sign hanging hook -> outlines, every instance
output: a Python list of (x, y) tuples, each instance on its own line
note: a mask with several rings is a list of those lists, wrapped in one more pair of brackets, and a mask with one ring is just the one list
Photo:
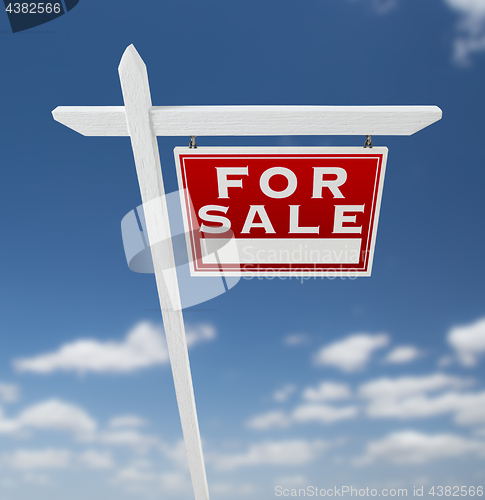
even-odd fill
[(373, 148), (372, 135), (366, 135), (366, 140), (364, 144), (364, 148), (370, 147), (368, 148)]
[(196, 149), (197, 147), (196, 140), (196, 136), (190, 136), (189, 150), (190, 149)]

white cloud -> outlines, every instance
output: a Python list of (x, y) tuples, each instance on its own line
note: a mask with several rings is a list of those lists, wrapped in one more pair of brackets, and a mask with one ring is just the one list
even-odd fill
[(92, 469), (109, 469), (114, 467), (114, 462), (112, 456), (110, 452), (93, 450), (87, 450), (80, 454), (78, 458), (80, 462)]
[(81, 407), (58, 400), (52, 399), (28, 408), (21, 413), (18, 419), (21, 426), (42, 429), (63, 430), (81, 434), (81, 433), (92, 432), (96, 429), (97, 424)]
[(373, 8), (378, 14), (385, 14), (394, 9), (398, 5), (398, 0), (372, 0), (363, 2), (366, 8), (369, 7)]
[(151, 462), (144, 460), (137, 460), (117, 472), (115, 479), (116, 482), (131, 483), (143, 483), (152, 482), (156, 480), (156, 476), (153, 471)]
[(302, 475), (294, 475), (292, 476), (283, 476), (275, 478), (273, 482), (275, 486), (281, 486), (289, 489), (294, 488), (305, 487), (310, 484), (309, 479)]
[(108, 426), (112, 428), (137, 428), (145, 426), (147, 422), (142, 418), (138, 416), (134, 415), (121, 415), (113, 417), (109, 422)]
[(287, 401), (290, 396), (295, 392), (297, 388), (295, 384), (287, 384), (278, 390), (273, 393), (273, 398), (274, 400), (279, 402), (283, 402)]
[(347, 399), (351, 397), (351, 390), (347, 384), (330, 382), (322, 382), (315, 388), (309, 387), (304, 390), (302, 396), (305, 400), (314, 402), (332, 400), (336, 400)]
[(277, 410), (255, 416), (250, 419), (245, 425), (249, 428), (259, 430), (265, 430), (275, 428), (285, 428), (289, 427), (291, 423), (291, 419), (282, 411)]
[(160, 447), (160, 451), (176, 465), (182, 469), (188, 469), (188, 464), (186, 450), (184, 441), (185, 440), (181, 439), (173, 444), (161, 443)]
[(456, 389), (470, 386), (474, 382), (471, 379), (447, 375), (442, 373), (436, 373), (431, 375), (421, 376), (407, 376), (393, 379), (385, 377), (367, 382), (361, 385), (358, 391), (360, 396), (369, 399), (395, 399), (413, 395), (436, 391), (449, 388), (454, 388)]
[(217, 496), (221, 495), (225, 496), (234, 494), (236, 490), (234, 483), (222, 482), (211, 483), (210, 491), (211, 495), (215, 495)]
[(4, 420), (3, 413), (0, 409), (0, 435), (5, 434), (18, 434), (21, 430), (17, 422), (18, 421), (5, 419)]
[(11, 488), (15, 487), (17, 483), (13, 480), (9, 478), (0, 478), (0, 487), (5, 488)]
[(304, 333), (298, 333), (296, 334), (290, 334), (284, 337), (283, 341), (283, 345), (284, 344), (288, 346), (296, 346), (308, 344), (310, 341), (310, 339), (308, 335)]
[(323, 347), (316, 353), (314, 361), (317, 366), (333, 366), (340, 369), (345, 372), (354, 372), (363, 369), (368, 363), (374, 351), (380, 348), (387, 346), (389, 342), (389, 338), (387, 334), (371, 334), (361, 333), (352, 335), (346, 338)]
[(291, 416), (291, 417), (294, 422), (301, 423), (316, 422), (324, 424), (330, 424), (341, 420), (345, 420), (354, 418), (358, 415), (358, 410), (356, 406), (336, 407), (320, 404), (305, 404), (307, 405), (302, 405), (295, 408)]
[[(131, 329), (123, 341), (101, 341), (93, 339), (81, 339), (61, 346), (57, 351), (14, 361), (14, 367), (20, 372), (49, 373), (57, 371), (71, 371), (83, 374), (88, 372), (101, 373), (125, 373), (162, 364), (167, 364), (169, 360), (167, 347), (162, 328), (147, 322), (141, 322)], [(215, 339), (215, 331), (210, 325), (201, 325), (186, 329), (187, 345), (192, 346), (200, 342)]]
[(56, 371), (75, 371), (79, 373), (94, 372), (100, 373), (107, 372), (129, 372), (134, 370), (168, 362), (168, 354), (161, 328), (144, 321), (135, 326), (127, 335), (125, 340), (121, 342), (111, 341), (102, 342), (94, 339), (82, 339), (62, 346), (58, 351), (41, 355), (31, 358), (17, 360), (13, 364), (18, 371), (27, 371), (39, 373), (50, 373)]
[[(450, 9), (458, 14), (459, 18), (456, 28), (456, 35), (454, 40), (453, 55), (453, 59), (455, 63), (461, 66), (467, 66), (471, 64), (471, 58), (474, 53), (485, 52), (485, 0), (444, 0), (444, 2)], [(394, 9), (398, 5), (398, 0), (373, 0), (365, 4), (371, 5), (378, 14), (385, 14)]]
[(455, 62), (461, 65), (468, 65), (471, 61), (471, 55), (476, 52), (481, 52), (485, 51), (485, 0), (445, 0), (445, 3), (453, 10), (459, 14), (460, 18), (457, 28), (457, 35), (454, 41), (454, 53), (453, 55)]
[(145, 487), (141, 490), (136, 489), (131, 491), (140, 493), (141, 491), (150, 492), (156, 491), (160, 489), (167, 492), (176, 493), (188, 492), (192, 489), (190, 478), (186, 472), (176, 471), (166, 472), (160, 473), (154, 470), (153, 465), (149, 460), (136, 460), (117, 472), (114, 481), (122, 484), (126, 487), (135, 485)]
[(479, 17), (485, 14), (485, 2), (482, 0), (446, 0), (447, 3), (453, 8), (458, 11), (474, 15), (475, 17)]
[(191, 490), (191, 485), (190, 478), (185, 474), (177, 471), (173, 472), (162, 473), (160, 478), (162, 487), (167, 492), (179, 493)]
[(265, 430), (277, 428), (287, 428), (294, 424), (302, 424), (314, 422), (325, 424), (331, 424), (338, 421), (350, 419), (356, 417), (358, 413), (358, 409), (356, 406), (336, 407), (320, 404), (304, 404), (294, 408), (292, 412), (288, 414), (282, 411), (273, 411), (254, 416), (246, 424), (247, 427), (257, 430)]
[(22, 479), (25, 483), (44, 486), (52, 483), (51, 479), (47, 476), (43, 474), (35, 474), (29, 473), (24, 475)]
[(462, 394), (454, 392), (449, 392), (432, 398), (427, 396), (421, 395), (403, 399), (391, 400), (382, 399), (371, 402), (367, 408), (367, 415), (371, 417), (404, 419), (415, 418), (424, 418), (447, 414), (453, 414), (456, 423), (464, 425), (485, 424), (485, 392), (474, 394), (472, 393)]
[[(454, 40), (453, 55), (454, 62), (462, 66), (470, 65), (471, 61), (471, 56), (476, 53), (485, 51), (485, 0), (444, 0), (446, 5), (452, 10), (458, 14), (459, 18), (456, 28), (456, 35)], [(384, 14), (394, 9), (398, 5), (398, 0), (371, 0), (370, 4), (378, 14)]]
[(463, 425), (470, 425), (485, 424), (485, 390), (484, 392), (473, 394), (463, 394), (456, 400), (455, 419), (456, 423)]
[(453, 364), (454, 358), (455, 357), (451, 356), (447, 355), (448, 356), (442, 356), (438, 361), (438, 367), (443, 368), (445, 368)]
[(94, 434), (86, 438), (85, 440), (91, 442), (96, 442), (101, 444), (108, 445), (132, 448), (135, 451), (141, 453), (145, 453), (154, 447), (160, 445), (160, 440), (157, 436), (144, 434), (136, 430), (126, 429), (116, 431), (107, 431)]
[(372, 4), (373, 7), (378, 13), (383, 14), (388, 12), (394, 9), (397, 5), (397, 0), (372, 0), (371, 4)]
[[(473, 425), (485, 423), (485, 392), (473, 393), (465, 393), (457, 392), (456, 389), (462, 389), (471, 385), (474, 380), (437, 373), (432, 375), (417, 377), (403, 377), (395, 379), (383, 378), (362, 384), (359, 390), (359, 395), (369, 400), (366, 412), (369, 417), (376, 418), (393, 418), (397, 419), (426, 418), (446, 414), (453, 415), (455, 422), (462, 425)], [(441, 391), (431, 397), (429, 393), (435, 393)], [(448, 392), (441, 392), (446, 389)]]
[(71, 463), (72, 455), (70, 451), (62, 449), (26, 450), (20, 449), (10, 454), (6, 454), (1, 457), (2, 463), (14, 469), (25, 470), (60, 468), (68, 467)]
[(186, 338), (188, 347), (192, 347), (197, 344), (201, 342), (214, 340), (216, 337), (216, 333), (215, 329), (212, 325), (204, 324), (200, 324), (195, 326), (186, 326)]
[(95, 432), (97, 425), (95, 420), (81, 408), (75, 405), (55, 399), (52, 399), (47, 401), (39, 403), (28, 408), (23, 411), (14, 419), (8, 420), (4, 419), (0, 419), (0, 433), (9, 434), (31, 429), (37, 429), (61, 431), (67, 431), (79, 435)]
[(141, 483), (154, 481), (155, 476), (152, 472), (148, 472), (134, 468), (128, 466), (122, 469), (117, 473), (115, 477), (115, 481), (120, 482), (139, 482)]
[(18, 401), (20, 392), (18, 386), (13, 384), (0, 383), (0, 401), (7, 403)]
[[(0, 414), (0, 434), (20, 434), (35, 429), (72, 432), (79, 442), (96, 443), (104, 445), (130, 448), (137, 453), (145, 453), (151, 449), (160, 445), (160, 439), (154, 435), (145, 434), (136, 429), (134, 424), (141, 424), (142, 419), (134, 416), (122, 416), (114, 419), (115, 426), (105, 431), (98, 431), (97, 422), (83, 409), (75, 405), (58, 400), (52, 399), (32, 406), (24, 410), (14, 419), (2, 419)], [(83, 458), (84, 462), (92, 458), (92, 464), (96, 457), (91, 453)], [(103, 460), (107, 463), (106, 454)]]
[(485, 457), (485, 442), (471, 440), (452, 434), (441, 434), (429, 435), (410, 430), (393, 433), (382, 439), (368, 443), (365, 454), (354, 462), (358, 465), (369, 464), (379, 460), (386, 462), (390, 461), (397, 464), (423, 464), (435, 460), (453, 457), (459, 457), (470, 454), (478, 454)]
[(485, 317), (471, 324), (452, 328), (448, 334), (448, 341), (455, 351), (460, 362), (465, 366), (472, 367), (477, 364), (479, 356), (485, 354)]
[(233, 470), (242, 467), (250, 466), (273, 465), (279, 466), (283, 465), (294, 466), (307, 464), (317, 459), (326, 447), (325, 441), (319, 440), (312, 441), (300, 440), (289, 440), (287, 441), (267, 441), (260, 443), (250, 445), (247, 451), (241, 453), (212, 455), (210, 459), (219, 470)]
[(396, 346), (385, 358), (383, 362), (393, 364), (402, 364), (411, 362), (418, 358), (422, 354), (420, 350), (413, 346)]
[(254, 497), (258, 489), (253, 484), (247, 483), (237, 484), (225, 482), (211, 482), (210, 491), (211, 495), (222, 496), (226, 499), (228, 496), (235, 497), (241, 497), (243, 498)]

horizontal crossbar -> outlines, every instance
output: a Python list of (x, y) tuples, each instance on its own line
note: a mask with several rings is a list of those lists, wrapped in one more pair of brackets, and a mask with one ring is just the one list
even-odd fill
[[(411, 135), (441, 119), (442, 111), (438, 106), (163, 106), (151, 108), (149, 113), (154, 133), (158, 136), (269, 136), (292, 135)], [(54, 119), (85, 136), (129, 136), (124, 106), (90, 107), (71, 107), (59, 106), (53, 112)]]

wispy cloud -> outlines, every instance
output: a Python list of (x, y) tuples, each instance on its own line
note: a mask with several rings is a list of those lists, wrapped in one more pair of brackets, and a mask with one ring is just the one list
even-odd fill
[[(246, 422), (247, 427), (255, 430), (284, 429), (303, 424), (316, 423), (327, 425), (356, 418), (360, 415), (365, 415), (370, 418), (407, 419), (430, 418), (436, 416), (448, 414), (453, 417), (455, 423), (461, 425), (485, 425), (485, 392), (461, 392), (475, 383), (474, 379), (438, 373), (421, 376), (406, 376), (395, 378), (384, 377), (363, 383), (354, 394), (348, 385), (330, 381), (321, 382), (318, 386), (306, 388), (301, 395), (307, 402), (296, 406), (290, 411), (274, 410), (255, 415)], [(346, 401), (347, 405), (327, 403), (332, 400), (337, 402)]]
[(307, 464), (317, 459), (327, 447), (327, 444), (321, 440), (307, 441), (309, 440), (287, 440), (285, 441), (266, 441), (259, 443), (251, 444), (247, 450), (239, 453), (225, 454), (219, 454), (208, 456), (208, 458), (215, 466), (218, 470), (233, 470), (242, 467), (267, 465), (292, 466)]
[(310, 483), (307, 477), (300, 474), (298, 475), (292, 475), (288, 476), (288, 475), (275, 478), (273, 481), (274, 484), (278, 486), (279, 485), (284, 488), (293, 489), (291, 488), (305, 487)]
[(14, 434), (35, 429), (61, 431), (66, 431), (78, 435), (89, 434), (94, 432), (97, 427), (96, 421), (84, 410), (76, 405), (56, 399), (51, 399), (31, 406), (24, 410), (15, 418), (12, 419), (0, 418), (0, 434)]
[(459, 360), (463, 366), (474, 367), (478, 362), (479, 357), (485, 354), (485, 317), (471, 324), (456, 327), (452, 328), (448, 334), (448, 341), (455, 351)]
[(449, 388), (455, 388), (453, 389), (468, 387), (474, 383), (473, 379), (454, 376), (441, 373), (435, 373), (430, 375), (418, 376), (406, 376), (395, 378), (384, 377), (366, 382), (360, 385), (358, 392), (360, 396), (369, 399), (399, 399), (408, 396), (412, 396), (436, 391)]
[(290, 346), (295, 346), (306, 345), (310, 343), (310, 336), (305, 333), (296, 333), (294, 334), (290, 334), (284, 337), (283, 340), (283, 344), (292, 347)]
[(454, 50), (453, 57), (454, 61), (460, 65), (469, 65), (471, 62), (471, 57), (474, 53), (485, 51), (485, 0), (445, 0), (446, 4), (459, 15), (459, 20), (456, 29), (457, 33), (454, 42)]
[(48, 448), (43, 450), (32, 450), (20, 449), (8, 454), (2, 455), (1, 460), (2, 463), (14, 469), (26, 470), (41, 469), (51, 469), (66, 468), (71, 464), (72, 458), (72, 454), (69, 450)]
[(276, 401), (280, 402), (284, 402), (288, 400), (290, 396), (294, 394), (298, 387), (294, 384), (286, 384), (281, 388), (277, 390), (273, 393), (273, 399)]
[(291, 419), (286, 412), (280, 410), (276, 410), (257, 415), (253, 417), (246, 422), (246, 427), (257, 430), (265, 430), (277, 428), (288, 428), (291, 424)]
[(395, 379), (383, 378), (363, 384), (359, 390), (360, 396), (369, 400), (366, 410), (367, 417), (376, 418), (392, 418), (397, 419), (428, 418), (440, 415), (449, 414), (453, 416), (455, 423), (463, 425), (477, 425), (485, 423), (485, 392), (457, 392), (457, 389), (462, 389), (470, 386), (474, 380), (437, 373), (432, 375), (417, 377), (403, 377)]
[(38, 486), (43, 486), (52, 484), (52, 481), (50, 477), (44, 474), (35, 473), (29, 472), (30, 473), (25, 473), (22, 478), (24, 482), (28, 484), (32, 484)]
[(375, 351), (388, 345), (390, 337), (386, 334), (376, 334), (358, 333), (350, 336), (344, 339), (322, 347), (314, 356), (314, 363), (318, 366), (333, 366), (345, 372), (353, 372), (361, 370), (366, 367)]
[(166, 457), (176, 466), (181, 469), (188, 469), (188, 464), (185, 445), (182, 438), (174, 443), (161, 442), (159, 449), (165, 457)]
[[(394, 9), (398, 4), (398, 0), (368, 0), (365, 2), (360, 2), (367, 7), (373, 9), (376, 13), (381, 14), (385, 14)], [(352, 0), (355, 1), (357, 0)]]
[(246, 427), (257, 430), (265, 430), (279, 428), (287, 428), (295, 424), (317, 423), (327, 425), (340, 421), (355, 418), (358, 413), (358, 407), (354, 405), (339, 407), (323, 404), (303, 404), (296, 407), (290, 412), (285, 412), (280, 410), (272, 411), (254, 416), (246, 422)]
[(162, 489), (167, 492), (176, 493), (189, 492), (191, 489), (190, 479), (187, 474), (179, 471), (173, 471), (171, 472), (166, 472), (162, 473), (160, 477), (161, 485)]
[(319, 404), (307, 404), (305, 405), (300, 405), (294, 409), (291, 416), (293, 421), (299, 423), (306, 423), (313, 422), (325, 424), (331, 424), (343, 420), (351, 419), (356, 417), (358, 413), (358, 409), (357, 406), (334, 407), (334, 406)]
[[(140, 417), (133, 415), (117, 416), (110, 420), (107, 429), (100, 428), (95, 419), (85, 410), (77, 405), (56, 399), (51, 399), (28, 407), (22, 411), (14, 418), (7, 418), (0, 413), (0, 435), (7, 435), (25, 437), (31, 437), (32, 431), (46, 431), (68, 433), (78, 444), (82, 443), (92, 446), (98, 446), (116, 448), (124, 448), (138, 454), (145, 454), (154, 449), (160, 450), (166, 457), (180, 465), (186, 461), (183, 442), (172, 445), (163, 442), (159, 436), (142, 432), (138, 429), (147, 422)], [(110, 461), (106, 452), (88, 450), (82, 457), (81, 462), (91, 467), (107, 468)]]
[[(63, 345), (56, 351), (29, 358), (14, 360), (14, 366), (17, 371), (38, 373), (43, 374), (59, 371), (68, 371), (83, 374), (90, 372), (95, 373), (127, 373), (153, 366), (167, 364), (169, 360), (168, 352), (162, 327), (148, 322), (140, 322), (126, 336), (123, 341), (101, 341), (94, 339), (82, 339)], [(214, 328), (209, 325), (198, 325), (194, 327), (188, 327), (186, 334), (188, 346), (193, 346), (200, 342), (213, 340), (216, 336)]]
[(151, 463), (150, 465), (143, 463), (132, 463), (118, 471), (115, 477), (115, 482), (127, 483), (143, 483), (156, 481), (157, 478), (151, 468)]
[(309, 401), (313, 402), (348, 399), (352, 396), (351, 390), (347, 384), (323, 381), (316, 387), (309, 387), (305, 388), (302, 394), (303, 399)]
[(212, 494), (221, 498), (233, 497), (250, 498), (255, 498), (258, 488), (254, 484), (248, 483), (243, 483), (239, 484), (228, 482), (211, 482), (210, 491), (212, 496)]
[(436, 434), (432, 435), (409, 430), (392, 433), (382, 439), (369, 442), (364, 455), (353, 462), (357, 465), (364, 465), (379, 461), (392, 462), (396, 464), (422, 464), (437, 460), (446, 458), (459, 457), (471, 454), (485, 456), (485, 442), (465, 438), (451, 434)]
[(384, 363), (395, 364), (403, 364), (411, 362), (415, 360), (420, 357), (422, 353), (419, 349), (414, 346), (397, 346), (390, 352), (387, 355), (384, 359)]
[[(444, 0), (444, 4), (458, 15), (458, 21), (455, 27), (456, 32), (453, 42), (453, 51), (452, 58), (455, 63), (460, 66), (467, 66), (471, 65), (473, 55), (480, 52), (485, 52), (485, 0)], [(371, 0), (371, 2), (365, 2), (366, 6), (370, 5), (377, 14), (385, 14), (393, 10), (398, 4), (398, 0)]]
[(186, 472), (181, 471), (159, 472), (154, 468), (153, 463), (147, 460), (136, 460), (119, 470), (114, 478), (114, 482), (129, 488), (138, 495), (142, 492), (147, 493), (159, 492), (161, 491), (169, 493), (188, 493), (191, 489), (191, 485), (190, 478)]
[(14, 402), (18, 400), (20, 396), (20, 391), (18, 386), (14, 384), (0, 383), (0, 401), (7, 403)]
[(131, 448), (135, 452), (143, 454), (148, 452), (149, 450), (159, 446), (161, 442), (160, 438), (156, 435), (146, 434), (134, 429), (123, 429), (119, 430), (111, 430), (94, 433), (84, 437), (83, 441), (90, 442), (119, 447)]
[(79, 461), (88, 467), (94, 469), (109, 469), (114, 468), (115, 464), (111, 453), (107, 451), (100, 451), (92, 449), (89, 449), (80, 454), (78, 458)]
[(147, 424), (146, 420), (136, 415), (119, 415), (110, 419), (108, 426), (112, 428), (137, 428), (145, 426)]
[(367, 409), (367, 414), (371, 417), (404, 419), (417, 418), (424, 418), (447, 414), (454, 414), (456, 422), (466, 425), (485, 424), (485, 392), (475, 394), (471, 393), (465, 394), (450, 392), (435, 397), (423, 396), (417, 396), (400, 400), (378, 400), (371, 403)]
[[(63, 469), (77, 464), (92, 469), (111, 469), (115, 465), (112, 457), (111, 452), (89, 449), (77, 454), (66, 448), (47, 448), (43, 449), (19, 449), (9, 453), (3, 454), (0, 458), (0, 463), (12, 469), (22, 470), (27, 471), (43, 469)], [(32, 476), (27, 482), (41, 483), (44, 484), (50, 481), (40, 480), (36, 480), (36, 476)]]

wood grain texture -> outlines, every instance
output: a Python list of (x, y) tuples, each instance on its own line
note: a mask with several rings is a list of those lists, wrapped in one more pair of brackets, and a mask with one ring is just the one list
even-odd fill
[[(259, 136), (300, 135), (411, 135), (441, 119), (442, 111), (436, 106), (164, 106), (151, 108), (149, 114), (154, 133), (158, 136)], [(59, 122), (86, 136), (128, 136), (128, 131), (123, 107), (58, 107), (53, 112), (54, 118)]]
[[(126, 49), (119, 66), (119, 72), (125, 106), (121, 108), (126, 115), (126, 124), (131, 140), (142, 199), (149, 241), (160, 241), (160, 238), (170, 238), (170, 229), (157, 140), (150, 123), (151, 99), (146, 66), (132, 45)], [(183, 318), (180, 303), (180, 298), (172, 245), (154, 245), (151, 249), (159, 297), (182, 427), (195, 498), (195, 500), (208, 500), (209, 496), (194, 396)]]

